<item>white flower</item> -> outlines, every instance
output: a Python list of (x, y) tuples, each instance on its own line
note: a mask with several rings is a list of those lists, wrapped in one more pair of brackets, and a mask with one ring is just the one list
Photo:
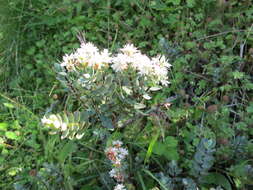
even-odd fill
[(76, 59), (74, 54), (73, 53), (71, 54), (66, 54), (63, 56), (63, 60), (61, 64), (59, 64), (63, 67), (66, 67), (68, 71), (73, 71), (75, 68), (75, 59)]
[(41, 120), (42, 124), (48, 127), (54, 127), (54, 128), (59, 130), (62, 131), (66, 131), (67, 129), (67, 123), (63, 122), (61, 117), (59, 115), (53, 115), (55, 114), (50, 115), (47, 119), (45, 115)]
[(125, 186), (122, 184), (117, 184), (114, 188), (114, 190), (126, 190)]
[(117, 176), (117, 171), (113, 168), (109, 173), (110, 177), (111, 177), (113, 178)]
[(112, 144), (117, 147), (119, 147), (124, 143), (122, 141), (116, 140), (117, 141), (113, 141)]
[(141, 75), (150, 75), (148, 74), (152, 73), (152, 63), (149, 57), (147, 57), (147, 56), (140, 53), (136, 54), (135, 53), (135, 57), (134, 55), (133, 60), (131, 66), (137, 70)]
[(124, 148), (119, 148), (119, 154), (125, 157), (126, 156), (128, 155), (128, 150)]
[(62, 123), (61, 128), (62, 132), (63, 131), (67, 130), (67, 124), (66, 123)]
[(102, 62), (107, 64), (112, 62), (112, 58), (108, 50), (109, 49), (105, 49), (100, 53), (100, 57), (102, 61)]
[(81, 46), (77, 51), (77, 52), (82, 53), (85, 55), (87, 55), (91, 56), (97, 53), (98, 52), (98, 48), (93, 44), (89, 42), (87, 43), (82, 43)]
[(129, 58), (127, 55), (123, 54), (119, 53), (121, 54), (117, 54), (117, 56), (113, 58), (113, 63), (111, 67), (112, 67), (114, 71), (118, 72), (122, 72), (122, 71), (127, 69), (128, 68)]
[(51, 125), (58, 129), (61, 126), (62, 122), (60, 117), (56, 117), (58, 116), (53, 114), (51, 115), (47, 118), (44, 116), (41, 121), (42, 123), (43, 124), (49, 126)]
[(135, 54), (139, 52), (139, 50), (132, 44), (126, 44), (123, 48), (119, 49), (122, 50), (120, 51), (129, 56), (133, 56)]
[(161, 67), (167, 67), (167, 68), (171, 67), (171, 64), (168, 63), (165, 56), (163, 55), (159, 55), (157, 56), (152, 58), (152, 61), (154, 65), (159, 65)]
[[(90, 42), (88, 43), (82, 43), (80, 48), (78, 48), (75, 54), (76, 59), (83, 65), (90, 64), (93, 64), (94, 62), (94, 58), (97, 56), (95, 55), (99, 55), (98, 48), (91, 43)], [(92, 59), (93, 61), (92, 63), (90, 63)]]
[(121, 155), (118, 155), (116, 160), (111, 162), (117, 167), (121, 167), (121, 160), (123, 159), (120, 159)]
[(44, 116), (41, 120), (42, 124), (47, 125), (51, 124), (51, 121)]
[(101, 68), (103, 65), (103, 61), (99, 53), (98, 52), (96, 53), (92, 56), (88, 58), (87, 59), (88, 66), (91, 67), (95, 69), (101, 69)]
[(163, 86), (169, 86), (167, 85), (171, 83), (167, 80), (162, 80), (160, 81)]
[(164, 67), (162, 67), (158, 65), (154, 65), (153, 68), (154, 69), (153, 72), (154, 70), (153, 74), (161, 78), (162, 77), (166, 77), (168, 73), (168, 70)]

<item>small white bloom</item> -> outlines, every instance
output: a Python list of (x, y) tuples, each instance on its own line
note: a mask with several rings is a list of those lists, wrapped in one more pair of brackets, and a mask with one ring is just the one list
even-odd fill
[(123, 160), (128, 154), (128, 150), (124, 148), (119, 148), (119, 156), (118, 156), (120, 160)]
[(98, 52), (98, 48), (93, 44), (89, 42), (87, 43), (83, 43), (82, 42), (81, 47), (76, 51), (82, 53), (85, 55), (93, 55), (97, 53)]
[(117, 171), (113, 168), (109, 173), (110, 177), (111, 177), (113, 178), (117, 176)]
[(147, 56), (140, 53), (136, 54), (135, 53), (135, 57), (134, 55), (133, 60), (131, 66), (135, 69), (142, 75), (150, 75), (148, 74), (152, 73), (152, 63), (149, 57), (147, 57)]
[(117, 141), (113, 141), (112, 144), (117, 147), (119, 147), (124, 143), (122, 141), (116, 140)]
[(108, 50), (109, 49), (104, 49), (100, 54), (100, 55), (102, 62), (107, 64), (112, 62), (112, 58)]
[(52, 123), (54, 127), (58, 129), (59, 128), (61, 127), (62, 121), (61, 123), (61, 118), (56, 115), (50, 115), (48, 119), (51, 121), (51, 125)]
[(62, 132), (63, 131), (67, 130), (67, 124), (66, 123), (62, 123), (61, 128)]
[(114, 190), (126, 190), (125, 186), (122, 184), (117, 184), (114, 188)]
[(122, 166), (121, 165), (121, 160), (123, 159), (119, 158), (123, 156), (119, 155), (118, 155), (116, 160), (113, 161), (112, 159), (112, 163), (116, 165), (118, 167)]
[(168, 86), (169, 83), (170, 85), (170, 82), (166, 80), (162, 80), (160, 81), (163, 86)]
[(153, 67), (154, 69), (154, 73), (153, 74), (159, 77), (164, 77), (165, 76), (166, 77), (168, 73), (168, 70), (164, 67), (162, 67), (158, 65), (154, 65)]
[[(90, 42), (88, 43), (82, 43), (80, 48), (78, 48), (75, 54), (76, 59), (82, 64), (86, 65), (87, 64), (93, 64), (95, 59), (96, 55), (99, 55), (98, 48), (91, 43)], [(92, 62), (92, 63), (89, 62), (93, 61)]]
[(153, 64), (155, 65), (159, 65), (161, 67), (166, 67), (167, 68), (171, 67), (171, 64), (168, 63), (166, 57), (163, 55), (159, 55), (153, 58), (152, 59)]
[(61, 64), (60, 64), (62, 67), (66, 67), (68, 71), (73, 71), (75, 68), (75, 61), (76, 57), (75, 59), (75, 54), (71, 53), (73, 54), (66, 54), (63, 56), (63, 60)]
[(139, 50), (132, 44), (126, 44), (123, 48), (119, 49), (122, 50), (120, 51), (129, 56), (133, 56), (134, 54), (139, 52)]
[(42, 124), (45, 125), (50, 125), (51, 124), (51, 120), (48, 119), (44, 116), (41, 120)]
[(122, 71), (127, 69), (128, 68), (129, 58), (127, 55), (123, 54), (117, 54), (117, 56), (113, 58), (113, 63), (111, 67), (112, 67), (114, 71), (118, 72), (122, 72)]

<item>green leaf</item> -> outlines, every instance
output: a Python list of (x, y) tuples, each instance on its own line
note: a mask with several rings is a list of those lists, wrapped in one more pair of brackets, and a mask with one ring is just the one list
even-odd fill
[(143, 27), (147, 27), (151, 25), (152, 24), (150, 20), (151, 19), (148, 19), (144, 17), (143, 16), (140, 22), (140, 25)]
[(134, 106), (135, 109), (144, 109), (146, 106), (143, 104), (139, 103), (135, 103)]
[(231, 190), (231, 188), (232, 190), (231, 185), (228, 180), (225, 176), (219, 173), (209, 173), (208, 175), (203, 178), (205, 183), (209, 184), (213, 184), (222, 186), (223, 187), (227, 190)]
[(7, 131), (5, 134), (5, 136), (9, 139), (13, 140), (17, 140), (19, 138), (15, 132)]
[(165, 144), (170, 147), (177, 147), (178, 143), (178, 141), (175, 137), (171, 136), (167, 136), (165, 139)]
[(253, 104), (249, 104), (251, 105), (246, 108), (246, 109), (248, 113), (253, 113)]
[(170, 2), (174, 5), (179, 5), (181, 1), (182, 0), (168, 0), (168, 2)]
[(162, 1), (158, 2), (160, 1), (151, 1), (150, 4), (150, 8), (153, 9), (160, 11), (164, 11), (170, 9), (172, 8), (170, 8), (167, 6), (165, 5), (167, 4), (160, 2)]
[(100, 120), (101, 120), (103, 126), (109, 129), (114, 129), (113, 123), (112, 123), (111, 119), (105, 116), (100, 116)]
[(235, 80), (236, 79), (240, 79), (244, 77), (244, 73), (242, 72), (236, 71), (232, 73), (232, 74)]
[(129, 88), (126, 86), (122, 86), (122, 88), (127, 95), (132, 95), (133, 91)]
[(8, 123), (0, 123), (0, 131), (7, 131)]
[(196, 42), (188, 41), (190, 42), (186, 42), (185, 45), (186, 49), (191, 49), (196, 47), (197, 46)]
[(14, 176), (22, 169), (17, 167), (13, 167), (11, 168), (7, 171), (7, 172), (9, 176)]
[(194, 7), (195, 3), (195, 0), (187, 0), (187, 6), (190, 8)]
[(154, 153), (161, 156), (162, 155), (166, 152), (166, 147), (163, 143), (159, 142), (156, 142), (153, 148), (153, 153)]
[(25, 52), (29, 55), (34, 55), (36, 50), (34, 46), (30, 48)]
[(144, 172), (150, 176), (159, 183), (160, 186), (165, 190), (171, 190), (167, 188), (157, 177), (152, 174), (149, 170), (143, 169)]
[(9, 103), (3, 103), (4, 106), (8, 108), (13, 109), (15, 106), (13, 104)]
[(40, 48), (44, 46), (46, 42), (44, 39), (36, 42), (36, 46)]
[(176, 148), (170, 148), (166, 149), (166, 151), (163, 155), (169, 160), (176, 160), (176, 162), (179, 158), (179, 155)]
[(154, 134), (149, 144), (148, 151), (147, 149), (145, 160), (145, 164), (147, 162), (152, 154), (155, 143), (156, 143), (159, 136), (159, 135), (158, 131), (155, 135)]
[(69, 155), (77, 149), (77, 148), (76, 144), (72, 141), (71, 141), (67, 143), (66, 143), (58, 155), (58, 159), (60, 163), (64, 163), (64, 162)]

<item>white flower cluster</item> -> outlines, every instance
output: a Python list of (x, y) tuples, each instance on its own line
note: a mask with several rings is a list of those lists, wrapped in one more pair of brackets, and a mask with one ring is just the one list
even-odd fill
[(89, 67), (95, 69), (100, 69), (105, 66), (109, 64), (111, 62), (111, 58), (108, 50), (106, 49), (102, 50), (104, 51), (99, 51), (98, 48), (91, 43), (82, 43), (80, 48), (77, 49), (76, 52), (73, 53), (69, 55), (67, 54), (63, 57), (63, 61), (61, 64), (61, 66), (66, 67), (68, 71), (72, 71), (76, 69), (77, 68), (84, 68)]
[(128, 44), (121, 48), (119, 53), (115, 55), (111, 55), (107, 49), (102, 50), (104, 51), (99, 51), (98, 48), (91, 43), (82, 43), (80, 48), (79, 48), (73, 53), (69, 55), (67, 54), (63, 57), (63, 61), (60, 66), (66, 67), (68, 71), (72, 71), (78, 68), (84, 68), (88, 67), (97, 70), (110, 65), (112, 69), (116, 72), (122, 72), (129, 69), (133, 69), (135, 71), (140, 75), (150, 78), (151, 77), (156, 83), (160, 83), (165, 86), (169, 84), (168, 79), (168, 70), (171, 66), (166, 60), (165, 56), (158, 55), (157, 57), (150, 58), (146, 55), (141, 53), (134, 45)]
[[(54, 128), (54, 129), (62, 131), (66, 131), (67, 129), (67, 124), (61, 120), (63, 119), (58, 115), (51, 114), (53, 115), (49, 115), (48, 119), (45, 115), (41, 120), (42, 124), (48, 127)], [(56, 131), (52, 132), (50, 133), (52, 134), (56, 134)]]
[(120, 49), (121, 53), (119, 53), (114, 57), (112, 59), (112, 66), (113, 70), (117, 72), (121, 72), (130, 68), (138, 72), (138, 74), (142, 75), (143, 76), (152, 77), (157, 80), (156, 81), (157, 83), (161, 82), (160, 83), (165, 86), (169, 84), (168, 79), (168, 70), (171, 66), (167, 61), (165, 57), (165, 56), (158, 55), (157, 57), (154, 57), (150, 59), (147, 55), (143, 54), (135, 47), (131, 44), (126, 44), (122, 49)]
[(108, 159), (112, 162), (113, 166), (113, 168), (109, 173), (110, 177), (114, 178), (118, 183), (115, 187), (114, 190), (125, 190), (125, 186), (122, 184), (125, 180), (126, 176), (124, 170), (125, 170), (125, 166), (123, 163), (124, 160), (128, 154), (128, 150), (124, 148), (122, 148), (122, 144), (124, 144), (120, 141), (118, 140), (112, 142), (112, 146), (107, 148), (105, 151), (105, 153)]
[(122, 147), (122, 142), (117, 140), (118, 141), (113, 141), (113, 145), (112, 147), (108, 147), (105, 151), (105, 153), (107, 157), (112, 163), (113, 164), (116, 166), (121, 166), (121, 163), (125, 158), (128, 154), (128, 153), (127, 149), (123, 148)]

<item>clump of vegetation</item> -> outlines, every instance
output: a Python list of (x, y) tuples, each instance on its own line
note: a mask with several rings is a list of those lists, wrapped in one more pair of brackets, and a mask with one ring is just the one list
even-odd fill
[[(133, 1), (129, 0), (89, 0), (85, 1), (63, 0), (50, 1), (44, 0), (0, 0), (0, 39), (1, 43), (0, 94), (0, 189), (88, 189), (103, 189), (124, 188), (129, 190), (140, 189), (148, 190), (153, 189), (252, 189), (253, 122), (253, 68), (251, 63), (253, 59), (253, 31), (252, 20), (253, 6), (250, 1), (194, 0)], [(98, 77), (95, 83), (91, 83), (93, 79), (78, 73), (82, 69), (79, 64), (73, 71), (54, 63), (60, 63), (62, 55), (69, 54), (79, 48), (79, 40), (84, 43), (83, 35), (88, 40), (97, 45), (98, 49), (106, 48), (115, 57), (124, 43), (133, 44), (150, 58), (162, 53), (172, 66), (166, 74), (170, 83), (167, 87), (155, 82), (150, 83), (138, 76), (139, 71), (117, 72), (118, 66), (107, 68), (106, 75), (88, 70), (90, 76)], [(124, 169), (125, 181), (116, 186), (117, 180), (108, 173), (115, 167), (105, 153), (106, 148), (111, 147), (116, 140), (123, 141), (129, 155), (124, 159)], [(138, 88), (130, 83), (139, 81), (149, 88)], [(67, 132), (54, 126), (61, 126), (63, 130), (65, 125), (72, 129)], [(155, 86), (159, 91), (147, 91)], [(43, 126), (41, 122), (42, 117), (47, 127)], [(113, 84), (125, 84), (115, 88)], [(66, 59), (73, 63), (77, 63), (70, 59)]]

